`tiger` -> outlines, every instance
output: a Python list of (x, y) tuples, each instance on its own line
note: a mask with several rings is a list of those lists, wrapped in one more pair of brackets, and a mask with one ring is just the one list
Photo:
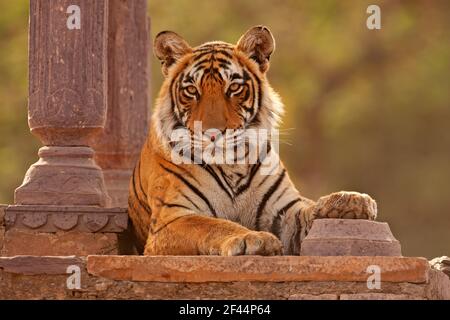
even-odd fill
[[(226, 256), (249, 255), (299, 255), (302, 241), (308, 233), (315, 219), (330, 218), (375, 220), (377, 213), (377, 204), (369, 195), (355, 192), (340, 191), (322, 197), (315, 201), (302, 196), (293, 184), (276, 151), (266, 153), (265, 157), (275, 157), (277, 165), (272, 168), (270, 174), (263, 172), (263, 159), (258, 158), (252, 163), (208, 163), (199, 160), (193, 163), (174, 161), (173, 131), (183, 127), (187, 136), (195, 136), (195, 124), (201, 122), (203, 133), (212, 128), (222, 134), (227, 130), (235, 130), (239, 136), (251, 129), (273, 130), (278, 128), (285, 108), (280, 97), (268, 82), (269, 60), (275, 49), (275, 39), (267, 26), (254, 26), (242, 35), (236, 44), (219, 41), (208, 42), (192, 48), (178, 33), (167, 31), (159, 32), (154, 40), (153, 48), (155, 56), (160, 60), (164, 78), (150, 122), (149, 132), (130, 180), (128, 210), (137, 250), (143, 255), (217, 255)], [(208, 139), (214, 142), (218, 135), (211, 135)]]

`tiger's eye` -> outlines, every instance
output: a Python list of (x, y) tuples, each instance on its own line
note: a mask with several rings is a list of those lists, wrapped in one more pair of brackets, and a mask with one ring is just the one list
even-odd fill
[(232, 83), (229, 87), (229, 90), (232, 92), (236, 91), (240, 88), (240, 84), (236, 83)]
[(190, 94), (194, 95), (198, 92), (197, 91), (196, 87), (191, 85), (192, 86), (188, 86), (185, 90)]

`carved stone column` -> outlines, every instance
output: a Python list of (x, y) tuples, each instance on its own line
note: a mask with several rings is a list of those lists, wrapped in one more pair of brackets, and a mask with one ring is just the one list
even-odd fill
[(98, 137), (105, 128), (108, 99), (108, 26), (109, 4), (116, 1), (100, 0), (30, 0), (29, 52), (29, 125), (32, 132), (45, 144), (39, 151), (39, 160), (30, 167), (21, 186), (15, 190), (15, 204), (6, 207), (4, 220), (6, 230), (0, 255), (78, 255), (119, 253), (119, 239), (118, 234), (126, 230), (128, 218), (125, 208), (109, 208), (110, 199), (107, 193), (101, 168), (96, 164), (90, 142)]
[(95, 150), (95, 160), (102, 167), (108, 192), (111, 197), (113, 206), (127, 207), (129, 179), (147, 135), (149, 116), (149, 65), (148, 61), (150, 37), (147, 10), (147, 0), (121, 1), (115, 1), (109, 2), (108, 47), (108, 101), (106, 123), (105, 129), (100, 136), (92, 140), (92, 144)]
[(108, 198), (101, 169), (93, 160), (94, 152), (88, 145), (89, 139), (101, 132), (105, 125), (107, 97), (107, 36), (108, 1), (102, 0), (91, 1), (87, 0), (76, 1), (80, 9), (76, 18), (81, 19), (80, 29), (68, 29), (67, 22), (69, 15), (66, 10), (74, 1), (57, 1), (35, 0), (30, 2), (29, 59), (29, 125), (32, 133), (38, 137), (45, 146), (39, 150), (39, 161), (30, 167), (21, 186), (15, 190), (15, 204), (88, 205), (107, 206)]

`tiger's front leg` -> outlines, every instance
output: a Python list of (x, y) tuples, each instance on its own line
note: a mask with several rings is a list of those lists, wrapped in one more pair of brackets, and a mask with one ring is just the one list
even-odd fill
[(161, 212), (162, 216), (171, 217), (171, 221), (152, 230), (150, 230), (146, 244), (144, 254), (147, 255), (220, 255), (225, 256), (248, 255), (277, 255), (281, 254), (282, 250), (280, 241), (271, 233), (260, 231), (252, 231), (238, 224), (231, 221), (200, 215), (194, 212), (187, 212), (182, 209), (176, 208), (168, 208), (165, 212)]

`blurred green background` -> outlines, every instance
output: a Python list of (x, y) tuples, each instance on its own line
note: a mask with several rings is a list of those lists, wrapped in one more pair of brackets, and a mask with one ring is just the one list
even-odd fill
[[(168, 29), (178, 32), (193, 46), (212, 40), (236, 42), (242, 33), (253, 25), (264, 24), (272, 30), (277, 44), (268, 76), (272, 85), (282, 96), (287, 108), (283, 126), (282, 156), (296, 185), (305, 196), (315, 198), (337, 190), (355, 190), (371, 194), (378, 201), (379, 220), (389, 222), (394, 234), (401, 241), (404, 255), (434, 257), (450, 253), (450, 1), (394, 1), (331, 1), (266, 0), (262, 1), (240, 0), (215, 1), (207, 0), (149, 0), (152, 34)], [(19, 185), (28, 167), (37, 160), (38, 140), (30, 134), (27, 124), (27, 40), (28, 0), (0, 0), (0, 203), (13, 203), (13, 189)], [(381, 7), (382, 30), (368, 30), (366, 26), (368, 4), (377, 4)], [(158, 61), (152, 56), (152, 92), (155, 97), (162, 81)]]

